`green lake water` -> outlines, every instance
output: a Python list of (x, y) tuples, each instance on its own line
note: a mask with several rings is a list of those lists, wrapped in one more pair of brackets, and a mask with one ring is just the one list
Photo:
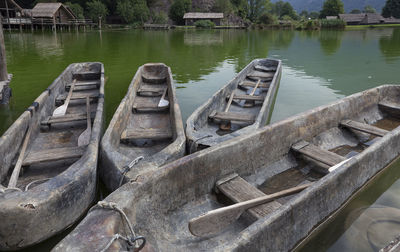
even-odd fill
[[(314, 31), (310, 32), (280, 31), (211, 30), (201, 31), (190, 30), (184, 31), (93, 31), (89, 32), (27, 33), (5, 33), (8, 69), (14, 76), (11, 84), (13, 95), (10, 105), (0, 107), (0, 135), (4, 132), (32, 102), (68, 65), (75, 62), (100, 61), (105, 64), (105, 73), (108, 78), (106, 85), (106, 117), (108, 122), (126, 92), (128, 86), (138, 67), (146, 62), (163, 62), (171, 67), (184, 120), (200, 105), (253, 59), (269, 57), (283, 60), (283, 74), (272, 118), (272, 123), (287, 117), (320, 105), (326, 104), (354, 93), (383, 84), (393, 84), (400, 83), (400, 28), (379, 28), (354, 31)], [(321, 232), (304, 247), (302, 251), (353, 251), (357, 243), (346, 238), (346, 229), (350, 228), (351, 224), (341, 225), (347, 217), (338, 216), (338, 221), (328, 225), (329, 232)], [(390, 185), (384, 180), (385, 185), (374, 183), (370, 190), (360, 196), (364, 206), (377, 204), (400, 207), (400, 196), (394, 197), (400, 189), (400, 183), (397, 175), (392, 175), (396, 169), (389, 169)], [(378, 201), (387, 194), (394, 196), (389, 200)], [(400, 164), (393, 165), (400, 168)]]

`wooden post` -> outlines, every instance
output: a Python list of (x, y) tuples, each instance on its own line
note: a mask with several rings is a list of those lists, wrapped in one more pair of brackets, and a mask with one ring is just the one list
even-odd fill
[(3, 27), (1, 19), (0, 20), (0, 81), (8, 81), (8, 77), (6, 59), (6, 55), (5, 48), (3, 31)]
[(43, 32), (44, 30), (43, 18), (41, 18), (41, 22), (42, 30)]
[(101, 22), (101, 18), (102, 18), (100, 15), (99, 20), (99, 28), (101, 31), (102, 27), (100, 26), (102, 26)]
[(53, 29), (52, 27), (54, 33), (55, 31), (56, 33), (56, 23), (55, 14), (53, 17)]
[(6, 10), (7, 14), (8, 26), (9, 31), (11, 31), (10, 21), (9, 12), (7, 0), (5, 0)]

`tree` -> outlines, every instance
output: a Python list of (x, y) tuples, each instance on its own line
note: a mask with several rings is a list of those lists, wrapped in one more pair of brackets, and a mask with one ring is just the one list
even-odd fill
[(253, 22), (257, 20), (262, 14), (263, 13), (270, 10), (271, 9), (271, 5), (270, 0), (250, 0), (248, 1), (249, 5), (249, 11), (248, 18)]
[(307, 18), (309, 17), (309, 15), (308, 11), (304, 10), (302, 11), (301, 11), (299, 15), (302, 17)]
[(84, 19), (84, 13), (83, 9), (81, 5), (77, 3), (66, 2), (65, 5), (69, 7), (78, 19)]
[(387, 1), (382, 11), (382, 15), (386, 18), (392, 17), (399, 18), (400, 18), (400, 0), (387, 0)]
[(290, 3), (289, 2), (285, 2), (281, 0), (279, 0), (279, 1), (272, 5), (272, 13), (277, 15), (280, 19), (281, 18), (284, 16), (289, 16), (293, 19), (298, 19), (298, 15), (297, 14)]
[(93, 21), (97, 21), (100, 16), (103, 21), (108, 14), (108, 10), (104, 4), (98, 0), (91, 0), (93, 1), (89, 2), (86, 4), (87, 8), (87, 16), (93, 20)]
[(368, 5), (364, 7), (364, 12), (367, 13), (376, 13), (376, 10), (370, 5)]
[(221, 12), (227, 15), (231, 13), (232, 13), (233, 9), (232, 4), (230, 0), (216, 0), (212, 9), (215, 12)]
[(183, 18), (184, 14), (190, 10), (191, 4), (191, 0), (175, 0), (171, 6), (169, 12), (169, 17), (178, 24), (183, 24), (184, 22)]
[(326, 0), (323, 5), (320, 15), (321, 18), (326, 18), (326, 16), (337, 16), (340, 14), (344, 13), (344, 5), (342, 1), (340, 0)]
[(352, 14), (360, 14), (361, 12), (362, 11), (358, 9), (354, 9), (349, 13)]
[(318, 18), (320, 14), (317, 12), (314, 11), (310, 13), (309, 16), (311, 19), (318, 19)]
[(127, 23), (131, 23), (138, 22), (143, 23), (148, 20), (150, 13), (145, 0), (118, 0), (117, 5), (116, 11)]

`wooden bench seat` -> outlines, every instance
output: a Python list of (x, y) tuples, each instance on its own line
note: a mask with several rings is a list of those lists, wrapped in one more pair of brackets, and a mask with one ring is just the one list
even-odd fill
[(370, 134), (377, 136), (382, 137), (388, 133), (389, 131), (364, 123), (362, 123), (350, 120), (344, 120), (340, 122), (340, 124), (341, 126), (352, 129), (362, 132)]
[[(255, 82), (248, 81), (244, 81), (240, 83), (239, 82), (239, 87), (244, 87), (242, 88), (248, 87), (250, 87), (254, 88), (255, 87), (257, 83)], [(271, 83), (269, 82), (265, 82), (267, 83), (260, 83), (259, 88), (269, 89), (267, 88), (269, 88)]]
[(134, 113), (141, 112), (158, 112), (165, 111), (169, 109), (169, 103), (168, 106), (160, 107), (158, 107), (159, 99), (144, 99), (146, 100), (135, 101), (133, 107), (132, 106), (132, 110)]
[(223, 121), (234, 121), (250, 123), (250, 124), (254, 123), (255, 119), (256, 119), (254, 115), (241, 113), (233, 112), (229, 112), (215, 111), (210, 114), (209, 118)]
[(260, 79), (272, 79), (274, 75), (274, 73), (261, 72), (255, 71), (246, 75), (248, 76), (246, 77), (253, 79), (253, 78)]
[(275, 67), (268, 67), (260, 65), (255, 65), (254, 68), (255, 70), (263, 72), (276, 72), (277, 68)]
[[(63, 116), (54, 117), (52, 116), (48, 116), (45, 120), (41, 121), (41, 125), (45, 126), (49, 126), (52, 124), (60, 123), (64, 123), (78, 121), (86, 120), (87, 118), (86, 112), (81, 114), (67, 114)], [(91, 113), (91, 116), (92, 120), (95, 116), (95, 113)]]
[[(97, 90), (94, 91), (89, 93), (88, 92), (82, 93), (73, 93), (71, 97), (71, 100), (77, 100), (86, 99), (87, 95), (88, 97), (88, 94), (91, 99), (98, 99), (99, 95), (99, 91)], [(56, 105), (61, 104), (64, 102), (68, 94), (67, 94), (63, 93), (65, 94), (60, 94), (56, 99)]]
[[(75, 83), (75, 88), (80, 87), (84, 87), (88, 89), (91, 88), (98, 88), (100, 85), (100, 81), (98, 80), (95, 80), (91, 81), (79, 81)], [(72, 85), (72, 83), (68, 83), (65, 87), (68, 92), (69, 90)]]
[(387, 113), (392, 114), (396, 116), (400, 116), (400, 104), (388, 100), (384, 100), (378, 103), (378, 105), (379, 109)]
[(101, 73), (96, 71), (80, 71), (82, 72), (77, 72), (73, 73), (73, 79), (82, 80), (93, 80), (100, 79), (101, 75)]
[(39, 163), (46, 162), (62, 160), (74, 158), (80, 158), (83, 154), (86, 149), (86, 146), (78, 147), (79, 146), (73, 147), (57, 148), (45, 150), (29, 152), (27, 156), (25, 158), (22, 165), (25, 166), (31, 165)]
[[(261, 191), (236, 174), (233, 174), (216, 182), (216, 191), (222, 193), (234, 202), (236, 203), (245, 201), (264, 196), (266, 195)], [(265, 216), (274, 211), (282, 205), (276, 201), (273, 201), (268, 203), (252, 208), (247, 211), (250, 215), (256, 219), (261, 218)]]
[(144, 129), (135, 128), (131, 129), (125, 129), (121, 135), (121, 141), (135, 140), (140, 139), (161, 140), (172, 139), (173, 135), (170, 129), (160, 128), (162, 129), (156, 128), (152, 128)]
[(303, 155), (303, 157), (307, 160), (316, 161), (314, 163), (323, 168), (328, 169), (333, 166), (345, 160), (345, 157), (339, 155), (333, 152), (328, 151), (320, 148), (312, 144), (305, 141), (300, 141), (292, 146), (291, 149)]
[(140, 87), (137, 92), (140, 96), (150, 96), (148, 97), (162, 96), (163, 93), (167, 87), (156, 87), (147, 86), (143, 87)]
[(154, 75), (144, 73), (143, 72), (142, 77), (143, 82), (154, 84), (161, 84), (166, 82), (167, 78), (166, 76), (162, 76)]
[[(265, 97), (256, 95), (250, 96), (252, 95), (234, 95), (233, 99), (235, 100), (239, 100), (254, 101), (264, 101)], [(225, 99), (229, 100), (230, 96), (229, 96)]]

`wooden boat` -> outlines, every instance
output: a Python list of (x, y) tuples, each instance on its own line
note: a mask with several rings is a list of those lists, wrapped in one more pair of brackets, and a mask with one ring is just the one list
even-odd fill
[[(104, 68), (102, 63), (76, 63), (70, 65), (33, 103), (14, 123), (4, 134), (0, 139), (0, 155), (2, 159), (0, 166), (0, 250), (15, 250), (35, 244), (46, 239), (70, 226), (84, 214), (94, 201), (96, 192), (98, 152), (103, 120), (104, 92)], [(56, 112), (61, 110), (65, 110), (65, 116)]]
[[(125, 184), (92, 209), (81, 223), (56, 247), (55, 251), (98, 251), (108, 247), (112, 250), (123, 250), (135, 240), (140, 244), (146, 239), (145, 248), (156, 251), (287, 251), (292, 249), (319, 224), (337, 209), (371, 178), (400, 154), (400, 86), (386, 85), (355, 94), (328, 105), (319, 107), (265, 127), (253, 133), (232, 139), (224, 143), (195, 153), (165, 165), (150, 177)], [(247, 211), (242, 207), (259, 200), (260, 196), (265, 204), (255, 205)], [(126, 227), (129, 220), (133, 232)], [(209, 211), (214, 211), (212, 215), (202, 215)], [(265, 197), (272, 201), (265, 203)]]
[(185, 151), (185, 139), (180, 109), (177, 100), (172, 76), (170, 68), (164, 64), (159, 63), (140, 66), (129, 87), (126, 95), (117, 109), (102, 139), (101, 146), (101, 152), (100, 175), (107, 188), (113, 191), (123, 183), (132, 179), (137, 179), (139, 175), (156, 170), (159, 166), (183, 156)]
[(186, 128), (186, 134), (188, 141), (188, 151), (191, 153), (214, 145), (240, 135), (248, 134), (259, 128), (263, 127), (269, 122), (272, 112), (281, 77), (282, 68), (280, 60), (264, 59), (255, 59), (240, 72), (239, 72), (234, 79), (224, 86), (199, 108), (195, 110), (191, 116), (187, 119)]

